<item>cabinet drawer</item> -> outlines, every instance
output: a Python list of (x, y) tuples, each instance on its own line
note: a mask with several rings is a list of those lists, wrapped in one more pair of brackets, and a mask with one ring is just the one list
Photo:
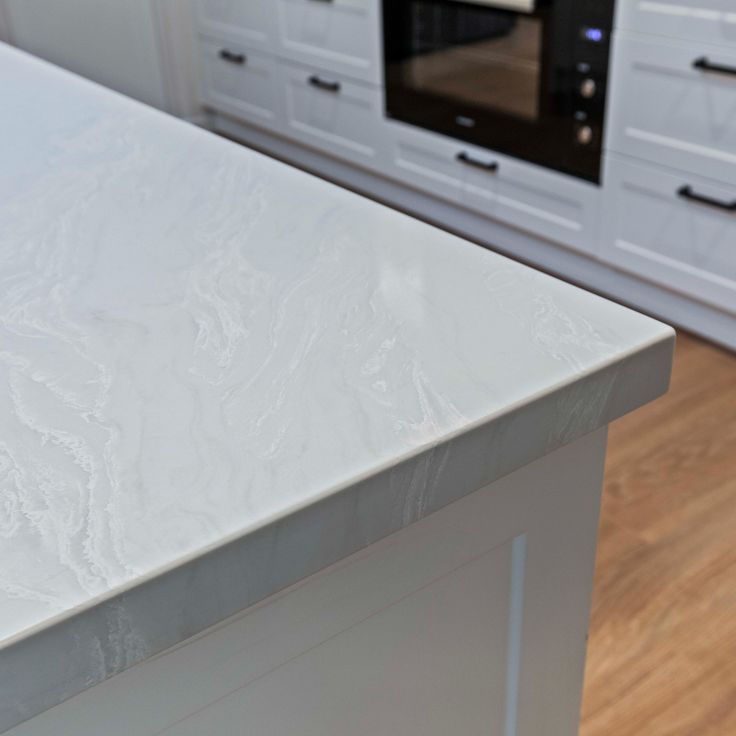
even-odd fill
[(459, 205), (463, 199), (464, 179), (469, 173), (456, 159), (460, 146), (457, 141), (435, 135), (401, 123), (386, 121), (384, 130), (388, 139), (389, 157), (387, 170), (391, 177), (402, 183)]
[(266, 125), (271, 131), (280, 128), (283, 121), (282, 104), (276, 63), (270, 56), (233, 43), (201, 40), (199, 45), (201, 101), (205, 106), (233, 115), (258, 125)]
[(711, 43), (736, 44), (736, 6), (732, 0), (624, 0), (618, 3), (617, 24), (619, 28), (674, 38), (689, 39)]
[(554, 241), (589, 252), (596, 250), (597, 220), (600, 191), (598, 187), (458, 141), (390, 121), (386, 127), (391, 143), (389, 173), (402, 182), (515, 227)]
[(281, 55), (295, 61), (314, 65), (361, 80), (380, 85), (381, 76), (379, 0), (273, 0), (273, 5), (278, 7), (278, 43)]
[[(690, 43), (658, 42), (621, 34), (615, 44), (613, 83), (608, 145), (611, 150), (736, 184), (736, 50)], [(708, 67), (723, 67), (723, 71)]]
[[(632, 163), (610, 156), (606, 166), (606, 186), (604, 192), (604, 235), (600, 257), (616, 266), (730, 312), (736, 312), (736, 186), (717, 185), (710, 181), (652, 166)], [(712, 205), (682, 196), (683, 194), (715, 200)], [(715, 202), (732, 204), (732, 211), (715, 206)]]
[(198, 28), (202, 33), (242, 43), (252, 48), (271, 49), (276, 35), (276, 15), (272, 0), (194, 0)]
[(601, 189), (596, 185), (508, 157), (498, 155), (497, 183), (496, 187), (497, 200), (492, 214), (495, 218), (517, 228), (590, 254), (597, 250), (598, 218)]
[(382, 99), (378, 89), (351, 80), (343, 76), (309, 67), (280, 62), (279, 66), (282, 88), (285, 94), (286, 120), (289, 136), (337, 157), (350, 160), (370, 168), (378, 168)]

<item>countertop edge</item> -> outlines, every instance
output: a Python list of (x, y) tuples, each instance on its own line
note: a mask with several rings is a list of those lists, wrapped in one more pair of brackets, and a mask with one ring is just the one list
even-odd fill
[(244, 530), (211, 546), (59, 616), (56, 620), (27, 630), (0, 645), (0, 681), (10, 684), (0, 700), (0, 733), (141, 662), (420, 519), (654, 399), (668, 391), (675, 332), (663, 325), (661, 332), (650, 341), (461, 430), (337, 488), (331, 488), (305, 505), (284, 511), (258, 527)]

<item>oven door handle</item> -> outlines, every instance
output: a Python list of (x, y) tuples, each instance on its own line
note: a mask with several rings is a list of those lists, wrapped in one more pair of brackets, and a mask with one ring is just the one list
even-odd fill
[(456, 159), (462, 163), (479, 168), (491, 173), (496, 172), (500, 165), (495, 161), (484, 161), (472, 157), (466, 151), (462, 151), (457, 154)]

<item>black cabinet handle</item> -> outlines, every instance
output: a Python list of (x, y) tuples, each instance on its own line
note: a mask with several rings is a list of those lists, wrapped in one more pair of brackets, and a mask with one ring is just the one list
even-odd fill
[(313, 75), (309, 77), (308, 82), (313, 86), (323, 90), (335, 93), (339, 92), (341, 86), (339, 82), (332, 80), (327, 80), (322, 78), (317, 75)]
[(224, 60), (234, 64), (243, 65), (246, 61), (246, 56), (241, 53), (236, 53), (231, 51), (227, 49), (221, 49), (219, 52), (219, 57)]
[(707, 57), (704, 56), (697, 59), (693, 62), (693, 67), (704, 71), (721, 73), (736, 76), (736, 67), (714, 63), (710, 61)]
[(736, 212), (736, 199), (728, 202), (697, 193), (688, 185), (684, 185), (677, 192), (678, 196), (693, 201), (730, 212)]
[(497, 162), (493, 161), (488, 161), (488, 162), (473, 158), (466, 152), (464, 151), (457, 154), (456, 159), (462, 163), (482, 169), (489, 172), (494, 172), (498, 170), (499, 166)]

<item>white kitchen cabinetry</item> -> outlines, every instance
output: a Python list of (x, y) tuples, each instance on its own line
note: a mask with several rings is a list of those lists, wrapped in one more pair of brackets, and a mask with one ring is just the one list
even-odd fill
[(685, 293), (736, 314), (736, 186), (723, 185), (688, 174), (650, 165), (643, 165), (618, 157), (610, 157), (606, 167), (607, 195), (604, 226), (606, 247), (601, 256), (616, 266), (630, 270), (648, 279)]
[[(268, 8), (277, 39), (272, 56), (273, 69), (278, 69), (278, 82), (274, 84), (264, 62), (260, 86), (247, 80), (248, 62), (238, 66), (218, 58), (215, 46), (208, 40), (202, 48), (203, 82), (202, 100), (208, 107), (290, 138), (327, 154), (392, 177), (442, 199), (520, 229), (591, 254), (595, 252), (599, 190), (597, 186), (411, 126), (384, 120), (380, 67), (380, 3), (376, 0), (279, 0)], [(235, 38), (244, 23), (232, 2), (198, 0), (199, 29), (204, 39)], [(262, 29), (267, 27), (261, 9), (251, 15)], [(266, 93), (268, 84), (282, 98), (281, 107)], [(249, 44), (234, 45), (237, 54), (249, 57)], [(277, 121), (264, 112), (282, 109), (283, 120)], [(232, 17), (233, 31), (224, 34), (222, 24)]]
[(6, 736), (99, 736), (102, 722), (106, 736), (187, 736), (251, 734), (267, 736), (345, 736), (360, 735), (445, 736), (452, 733), (491, 736), (571, 736), (577, 729), (606, 433), (604, 428), (564, 447), (158, 655), (11, 729)]
[(273, 11), (273, 0), (194, 0), (194, 6), (199, 27), (202, 32), (229, 39), (246, 45), (251, 48), (270, 50), (276, 36), (276, 17)]
[(695, 40), (710, 44), (719, 43), (730, 45), (736, 44), (736, 6), (732, 0), (619, 0), (617, 6), (617, 26), (622, 29), (647, 33), (652, 35)]
[(378, 168), (381, 139), (379, 134), (382, 112), (382, 97), (378, 88), (360, 83), (342, 75), (320, 69), (279, 61), (280, 89), (285, 98), (287, 135), (308, 145), (344, 159), (354, 161), (369, 168)]
[(610, 150), (736, 185), (736, 44), (731, 48), (710, 46), (702, 43), (683, 42), (623, 33), (616, 40), (607, 144)]
[(379, 25), (379, 1), (372, 0), (272, 0), (270, 7), (271, 15), (278, 15), (278, 42), (279, 54), (294, 61), (321, 67), (334, 72), (379, 85), (382, 79)]
[(599, 187), (484, 149), (400, 123), (390, 121), (385, 125), (390, 148), (390, 172), (399, 179), (419, 189), (544, 238), (557, 241), (584, 251), (593, 248), (597, 234)]
[[(736, 37), (725, 45), (713, 45), (713, 40), (728, 41), (727, 35), (715, 31), (735, 28), (723, 2), (708, 5), (642, 3), (621, 3), (621, 29), (615, 36), (603, 199), (604, 222), (599, 257), (614, 266), (730, 314), (736, 313)], [(629, 28), (650, 33), (632, 32)]]
[(284, 128), (283, 97), (279, 92), (279, 77), (276, 63), (271, 56), (230, 41), (217, 42), (216, 40), (202, 39), (200, 43), (200, 74), (202, 87), (201, 98), (206, 105), (232, 114), (257, 125), (265, 125), (275, 131)]
[[(683, 1), (619, 0), (614, 37), (602, 182), (600, 186), (468, 143), (386, 118), (383, 112), (380, 0), (198, 0), (199, 33), (206, 39), (239, 39), (244, 53), (258, 45), (242, 33), (243, 26), (260, 27), (276, 79), (268, 78), (274, 97), (268, 105), (278, 119), (247, 112), (263, 95), (233, 82), (239, 71), (218, 72), (219, 89), (201, 94), (217, 129), (499, 249), (666, 318), (675, 318), (687, 327), (736, 348), (733, 281), (736, 258), (736, 214), (727, 207), (736, 195), (736, 77), (728, 72), (736, 66), (736, 9), (729, 0), (708, 0), (707, 6)], [(202, 66), (210, 70), (220, 68), (205, 42)]]

